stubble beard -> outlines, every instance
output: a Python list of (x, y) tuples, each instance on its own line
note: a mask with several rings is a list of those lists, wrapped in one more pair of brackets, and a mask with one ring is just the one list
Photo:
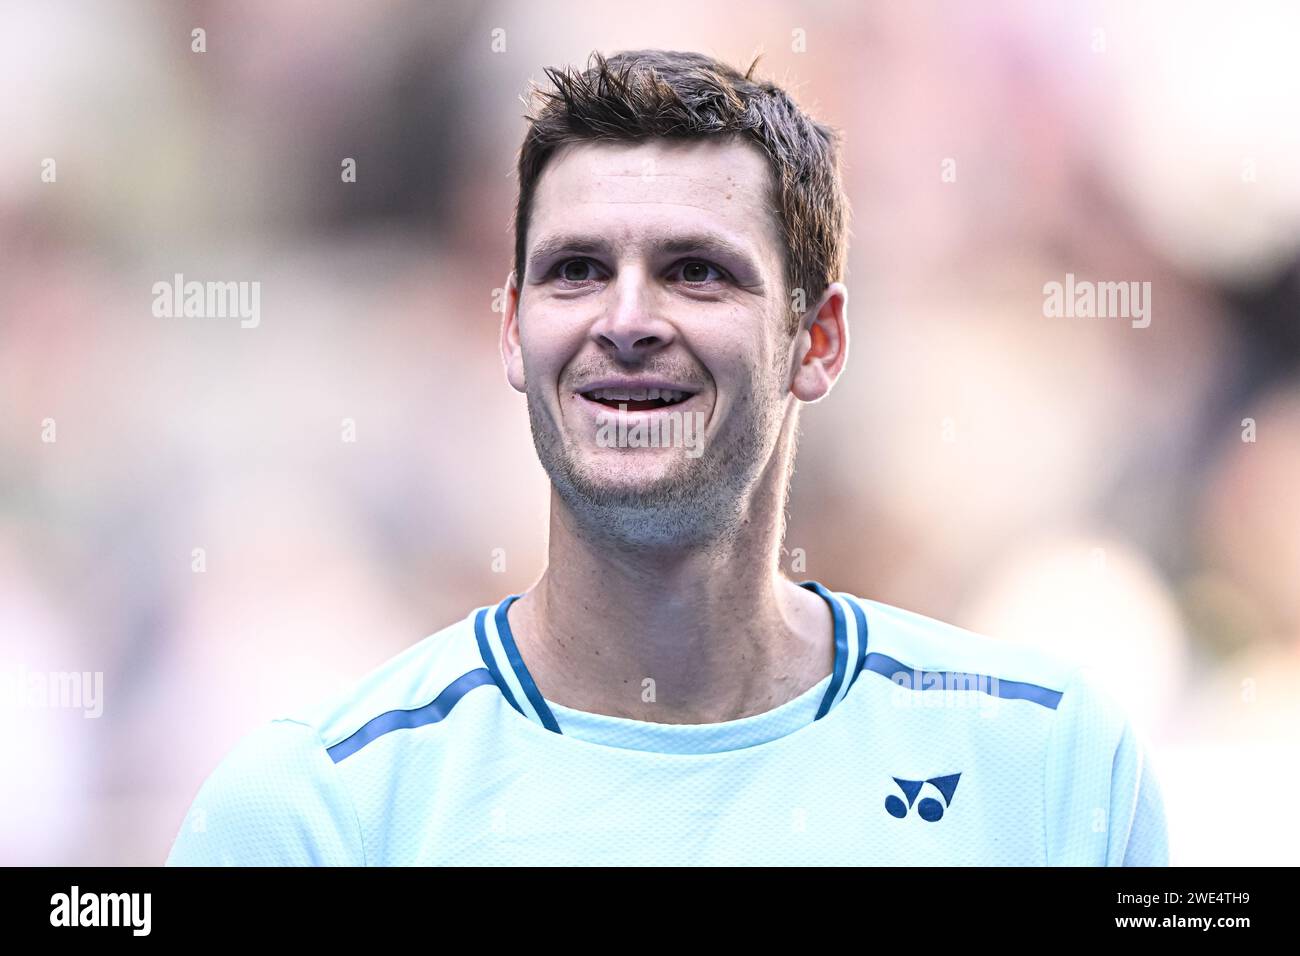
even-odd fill
[[(666, 449), (672, 463), (656, 478), (627, 483), (604, 469), (593, 469), (584, 459), (585, 454), (560, 429), (543, 400), (529, 388), (527, 394), (530, 426), (537, 454), (555, 489), (581, 527), (593, 535), (633, 550), (706, 544), (725, 555), (744, 527), (753, 490), (770, 459), (780, 433), (783, 404), (776, 392), (777, 378), (749, 382), (748, 393), (733, 409), (734, 420), (725, 435), (706, 443), (700, 456), (691, 458), (683, 447)], [(644, 449), (622, 449), (620, 455), (644, 454)]]

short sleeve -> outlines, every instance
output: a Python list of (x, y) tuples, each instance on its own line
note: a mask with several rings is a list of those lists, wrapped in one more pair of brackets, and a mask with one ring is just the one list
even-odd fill
[(1126, 724), (1120, 743), (1116, 749), (1112, 785), (1110, 841), (1107, 850), (1107, 866), (1168, 866), (1169, 859), (1167, 828), (1162, 794), (1149, 751), (1138, 738), (1131, 725)]
[(1080, 670), (1065, 684), (1048, 743), (1044, 788), (1047, 856), (1048, 865), (1085, 866), (1168, 866), (1168, 842), (1163, 800), (1149, 750), (1114, 699), (1099, 688), (1095, 681)]
[(296, 720), (272, 720), (246, 736), (230, 751), (202, 785), (183, 822), (166, 861), (167, 866), (287, 866), (364, 865), (364, 852), (358, 819), (342, 779), (313, 727)]

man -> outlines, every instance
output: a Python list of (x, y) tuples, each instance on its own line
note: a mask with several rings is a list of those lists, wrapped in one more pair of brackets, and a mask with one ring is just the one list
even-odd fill
[(594, 59), (585, 71), (549, 70), (520, 155), (515, 267), (508, 281), (501, 347), (509, 384), (525, 394), (536, 450), (552, 482), (548, 566), (533, 588), (474, 611), (386, 663), (342, 699), (268, 723), (241, 742), (203, 786), (172, 850), (169, 864), (1166, 864), (1165, 824), (1158, 787), (1129, 722), (1077, 669), (1051, 658), (811, 581), (794, 584), (777, 567), (801, 405), (826, 397), (845, 366), (848, 342), (843, 277), (848, 217), (833, 132), (804, 115), (782, 90), (697, 54), (644, 51)]

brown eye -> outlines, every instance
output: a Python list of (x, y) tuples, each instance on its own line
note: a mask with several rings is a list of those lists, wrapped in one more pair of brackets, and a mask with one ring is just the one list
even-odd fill
[(707, 281), (709, 272), (708, 266), (702, 262), (694, 261), (685, 264), (683, 270), (683, 278), (688, 282), (700, 282)]
[(578, 282), (586, 281), (591, 278), (593, 270), (589, 261), (584, 259), (572, 259), (565, 262), (561, 265), (560, 272), (561, 277), (567, 281)]
[(712, 278), (711, 273), (718, 272), (717, 279), (722, 277), (721, 271), (717, 269), (708, 263), (701, 260), (687, 260), (682, 265), (682, 277), (685, 282), (697, 284), (707, 282)]

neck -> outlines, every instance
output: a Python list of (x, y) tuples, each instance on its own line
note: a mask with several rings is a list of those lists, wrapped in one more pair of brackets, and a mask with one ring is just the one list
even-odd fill
[(510, 609), (512, 634), (542, 695), (555, 703), (589, 712), (666, 723), (713, 723), (762, 713), (797, 697), (831, 673), (834, 661), (833, 618), (822, 597), (785, 579), (778, 567), (787, 476), (784, 466), (767, 469), (728, 532), (684, 548), (611, 540), (607, 526), (582, 521), (553, 490), (547, 568), (539, 580)]

